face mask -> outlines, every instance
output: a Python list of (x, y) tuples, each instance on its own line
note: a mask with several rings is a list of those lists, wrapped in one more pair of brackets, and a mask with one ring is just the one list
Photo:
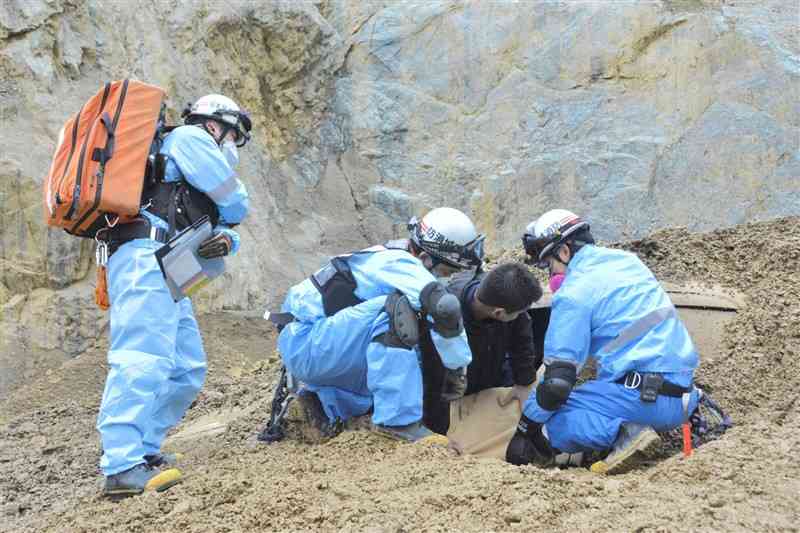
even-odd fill
[(237, 148), (234, 142), (231, 141), (227, 141), (222, 144), (221, 149), (223, 155), (226, 160), (232, 169), (236, 168), (239, 162), (239, 157)]
[(566, 274), (561, 274), (552, 274), (549, 279), (549, 287), (552, 293), (555, 294), (563, 283)]

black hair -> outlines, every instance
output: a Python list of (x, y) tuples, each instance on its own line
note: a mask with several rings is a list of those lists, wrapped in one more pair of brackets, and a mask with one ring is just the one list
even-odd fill
[[(595, 244), (595, 240), (588, 227), (580, 230), (569, 236), (565, 243), (569, 248), (571, 256), (574, 256), (585, 244)], [(553, 251), (557, 250), (558, 246)]]
[(526, 309), (534, 302), (539, 300), (543, 293), (540, 283), (528, 269), (522, 263), (505, 263), (494, 268), (482, 279), (475, 296), (485, 305), (501, 308), (511, 313)]

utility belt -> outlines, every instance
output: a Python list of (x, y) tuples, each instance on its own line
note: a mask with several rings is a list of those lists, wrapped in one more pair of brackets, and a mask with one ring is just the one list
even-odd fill
[(118, 224), (107, 229), (107, 234), (108, 256), (110, 257), (120, 246), (132, 240), (146, 238), (162, 243), (166, 243), (168, 239), (168, 231), (162, 228), (153, 226), (148, 219), (141, 217), (132, 222), (123, 224)]
[(640, 391), (641, 400), (645, 402), (655, 402), (658, 395), (679, 398), (686, 394), (691, 392), (693, 385), (687, 388), (676, 385), (665, 380), (663, 374), (659, 373), (643, 373), (632, 371), (616, 381), (616, 383), (622, 384), (625, 388)]

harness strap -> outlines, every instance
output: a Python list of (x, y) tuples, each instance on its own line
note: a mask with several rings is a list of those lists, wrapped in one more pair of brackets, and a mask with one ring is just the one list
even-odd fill
[(171, 236), (175, 234), (177, 227), (177, 198), (181, 182), (176, 182), (169, 194), (169, 200), (167, 212), (168, 214), (168, 232)]

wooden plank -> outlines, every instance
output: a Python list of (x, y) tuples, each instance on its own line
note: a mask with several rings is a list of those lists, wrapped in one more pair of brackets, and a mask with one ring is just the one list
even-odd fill
[[(695, 284), (680, 285), (671, 283), (661, 283), (676, 307), (683, 308), (703, 309), (734, 312), (745, 306), (745, 299), (743, 295), (731, 289), (715, 286), (706, 287)], [(552, 303), (552, 295), (546, 287), (542, 298), (531, 305), (530, 309), (549, 308)]]

